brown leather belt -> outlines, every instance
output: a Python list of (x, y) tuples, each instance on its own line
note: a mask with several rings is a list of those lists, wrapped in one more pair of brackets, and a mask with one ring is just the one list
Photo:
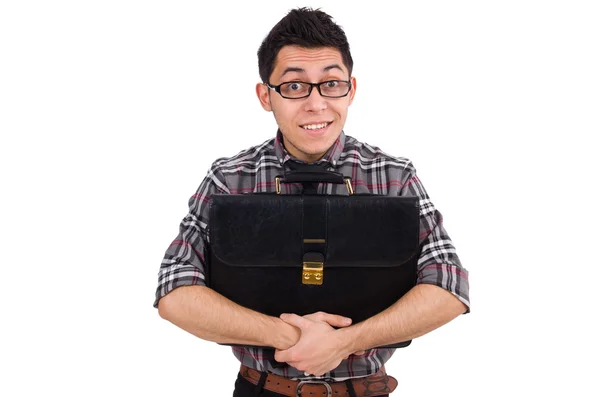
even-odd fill
[[(327, 382), (320, 380), (294, 380), (270, 373), (266, 377), (264, 389), (291, 397), (317, 396), (334, 397), (349, 397), (347, 385), (344, 381), (338, 382)], [(398, 383), (396, 379), (386, 374), (384, 366), (378, 373), (365, 377), (353, 379), (352, 384), (357, 397), (370, 396), (380, 396), (388, 394), (394, 391)], [(255, 385), (257, 385), (261, 377), (261, 372), (242, 365), (240, 371), (241, 375), (247, 380)]]

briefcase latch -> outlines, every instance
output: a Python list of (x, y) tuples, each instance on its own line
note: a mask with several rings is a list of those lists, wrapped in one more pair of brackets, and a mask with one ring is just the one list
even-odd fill
[(303, 261), (302, 283), (306, 285), (323, 285), (323, 274), (324, 262), (311, 262)]

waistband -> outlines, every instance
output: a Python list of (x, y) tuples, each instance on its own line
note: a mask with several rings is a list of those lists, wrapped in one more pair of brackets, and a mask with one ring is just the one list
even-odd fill
[(395, 378), (386, 374), (384, 366), (378, 373), (363, 377), (337, 382), (327, 382), (323, 380), (294, 380), (280, 376), (275, 374), (262, 372), (242, 365), (240, 369), (240, 373), (243, 378), (256, 385), (262, 382), (262, 387), (267, 390), (291, 397), (319, 396), (328, 397), (348, 397), (379, 396), (386, 395), (394, 391), (398, 383)]

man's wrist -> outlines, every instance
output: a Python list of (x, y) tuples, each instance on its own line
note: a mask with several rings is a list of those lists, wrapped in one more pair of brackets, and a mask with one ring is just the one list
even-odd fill
[(355, 353), (356, 351), (365, 350), (360, 348), (359, 344), (358, 331), (358, 327), (355, 325), (352, 326), (338, 329), (337, 331), (340, 337), (340, 342), (342, 351), (346, 356)]
[(278, 318), (273, 318), (274, 322), (275, 334), (274, 346), (276, 349), (283, 350), (289, 349), (297, 343), (301, 335), (300, 330)]

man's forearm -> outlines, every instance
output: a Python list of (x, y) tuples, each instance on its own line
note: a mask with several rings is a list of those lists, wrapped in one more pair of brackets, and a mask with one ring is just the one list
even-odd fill
[(391, 344), (413, 339), (423, 335), (445, 324), (466, 311), (466, 306), (448, 291), (434, 285), (424, 284), (419, 284), (412, 289), (396, 303), (384, 311), (362, 322), (347, 328), (340, 329), (349, 351), (358, 351)]
[(299, 338), (300, 334), (299, 330), (277, 318), (268, 316), (243, 307), (231, 301), (209, 288), (202, 286), (188, 286), (176, 288), (159, 301), (159, 315), (179, 327), (202, 339), (219, 343), (241, 344), (274, 347), (280, 349), (285, 349), (294, 345)]

